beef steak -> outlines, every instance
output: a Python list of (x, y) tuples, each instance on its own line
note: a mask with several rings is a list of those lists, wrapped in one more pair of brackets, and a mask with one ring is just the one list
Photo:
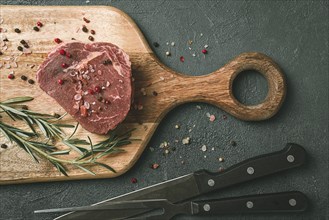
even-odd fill
[(71, 42), (69, 43), (61, 44), (48, 54), (47, 58), (40, 66), (37, 73), (37, 78), (40, 88), (53, 98), (88, 131), (99, 134), (105, 134), (114, 128), (125, 119), (131, 106), (132, 90), (131, 63), (127, 54), (117, 46), (110, 43), (95, 43), (87, 44), (79, 42)]

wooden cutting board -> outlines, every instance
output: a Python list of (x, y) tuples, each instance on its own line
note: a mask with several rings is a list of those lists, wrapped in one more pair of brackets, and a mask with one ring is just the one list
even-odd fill
[[(0, 136), (0, 143), (6, 143), (9, 147), (5, 149), (0, 148), (0, 184), (52, 181), (114, 177), (123, 174), (132, 167), (142, 153), (161, 120), (169, 110), (182, 103), (195, 101), (211, 103), (242, 120), (250, 120), (254, 121), (268, 119), (278, 111), (284, 99), (286, 89), (283, 75), (277, 65), (268, 57), (259, 53), (245, 53), (240, 55), (220, 69), (210, 74), (202, 76), (187, 76), (177, 73), (165, 66), (157, 59), (137, 26), (129, 16), (115, 8), (106, 6), (64, 6), (45, 6), (41, 7), (21, 6), (1, 6), (1, 17), (3, 21), (1, 28), (6, 29), (7, 33), (1, 33), (2, 38), (7, 37), (9, 41), (5, 43), (9, 49), (0, 48), (4, 54), (0, 56), (0, 61), (3, 65), (0, 69), (0, 100), (20, 96), (31, 96), (35, 98), (29, 105), (30, 109), (39, 112), (64, 114), (63, 109), (50, 97), (40, 90), (37, 84), (32, 85), (20, 79), (23, 74), (34, 80), (37, 67), (55, 45), (53, 39), (58, 37), (64, 41), (68, 41), (72, 38), (85, 42), (91, 42), (87, 39), (90, 34), (81, 31), (82, 24), (96, 31), (95, 41), (114, 43), (126, 51), (130, 56), (132, 63), (133, 76), (135, 80), (135, 101), (143, 105), (143, 110), (132, 109), (121, 127), (125, 129), (136, 128), (131, 137), (136, 139), (133, 143), (123, 147), (126, 152), (104, 158), (101, 161), (113, 167), (118, 173), (113, 173), (100, 167), (91, 168), (97, 175), (93, 176), (73, 167), (68, 167), (70, 177), (65, 177), (46, 161), (37, 164), (21, 149)], [(253, 106), (245, 106), (238, 102), (232, 95), (232, 83), (237, 74), (248, 69), (253, 69), (263, 74), (268, 82), (268, 94), (263, 103)], [(94, 143), (106, 137), (92, 134), (79, 127), (75, 137), (85, 138), (90, 135)], [(32, 53), (20, 55), (17, 47), (22, 39), (28, 42)], [(41, 21), (44, 25), (39, 32), (32, 30), (37, 21)], [(76, 122), (68, 115), (63, 122), (72, 124)], [(16, 77), (13, 81), (6, 77), (13, 70)], [(8, 117), (4, 116), (1, 120), (8, 123), (14, 124)], [(8, 61), (8, 57), (16, 58), (17, 68), (12, 60)], [(87, 24), (83, 21), (84, 16), (91, 21)], [(4, 67), (8, 63), (12, 66), (9, 70)], [(15, 33), (14, 28), (19, 28), (21, 33)], [(146, 95), (140, 91), (145, 89)], [(152, 93), (157, 92), (157, 97)], [(32, 69), (31, 65), (36, 65)]]

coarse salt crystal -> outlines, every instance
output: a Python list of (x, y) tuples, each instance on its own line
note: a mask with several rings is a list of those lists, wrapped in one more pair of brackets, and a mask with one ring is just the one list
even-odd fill
[(76, 94), (74, 97), (75, 100), (81, 100), (81, 98), (82, 98), (80, 94)]
[(106, 87), (109, 87), (110, 86), (110, 82), (108, 80), (106, 83)]
[(85, 101), (84, 104), (84, 105), (86, 108), (87, 109), (91, 108), (90, 107), (90, 106), (89, 102)]
[(206, 114), (207, 117), (210, 117), (210, 113), (208, 111)]
[(209, 46), (207, 44), (203, 47), (205, 48), (208, 48)]
[(182, 140), (182, 144), (186, 145), (190, 143), (190, 137), (187, 137)]
[(97, 73), (98, 75), (102, 75), (102, 71), (100, 70), (98, 70)]
[(172, 41), (171, 46), (175, 46), (175, 42), (173, 42)]
[(209, 119), (211, 122), (215, 121), (216, 117), (214, 115), (210, 115)]
[(201, 149), (203, 152), (207, 151), (207, 149), (206, 145), (202, 145)]
[(124, 82), (120, 79), (119, 82), (122, 83)]
[(101, 87), (103, 91), (106, 87), (102, 86), (104, 87)]

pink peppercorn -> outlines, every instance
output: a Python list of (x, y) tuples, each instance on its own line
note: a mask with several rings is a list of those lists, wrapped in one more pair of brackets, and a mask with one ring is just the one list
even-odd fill
[(94, 93), (95, 92), (91, 89), (88, 89), (88, 94), (93, 95)]
[(62, 55), (65, 55), (66, 53), (64, 49), (62, 49), (58, 52)]
[(203, 54), (207, 54), (209, 52), (205, 49), (203, 49), (202, 52)]
[(98, 86), (96, 86), (94, 90), (97, 94), (98, 93), (101, 91), (101, 88)]
[(37, 23), (37, 26), (42, 27), (43, 25), (39, 20)]
[(58, 84), (61, 85), (65, 82), (61, 79), (58, 79)]
[(54, 41), (54, 42), (58, 44), (62, 42), (59, 38), (55, 38)]
[(131, 178), (131, 183), (135, 184), (136, 182), (137, 184), (137, 179), (135, 178)]
[(14, 79), (16, 77), (12, 74), (10, 74), (6, 77), (8, 77), (8, 79)]
[(60, 65), (64, 68), (67, 68), (69, 66), (65, 63), (63, 63)]

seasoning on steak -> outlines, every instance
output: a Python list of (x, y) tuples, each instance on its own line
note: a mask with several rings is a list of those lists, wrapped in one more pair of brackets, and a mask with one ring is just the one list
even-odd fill
[(49, 53), (47, 58), (40, 66), (37, 73), (37, 78), (40, 88), (53, 98), (88, 131), (99, 134), (104, 134), (113, 129), (125, 119), (131, 106), (132, 96), (132, 88), (131, 63), (127, 54), (117, 46), (110, 43), (96, 43), (86, 44), (79, 42), (72, 42), (58, 45), (54, 50)]

